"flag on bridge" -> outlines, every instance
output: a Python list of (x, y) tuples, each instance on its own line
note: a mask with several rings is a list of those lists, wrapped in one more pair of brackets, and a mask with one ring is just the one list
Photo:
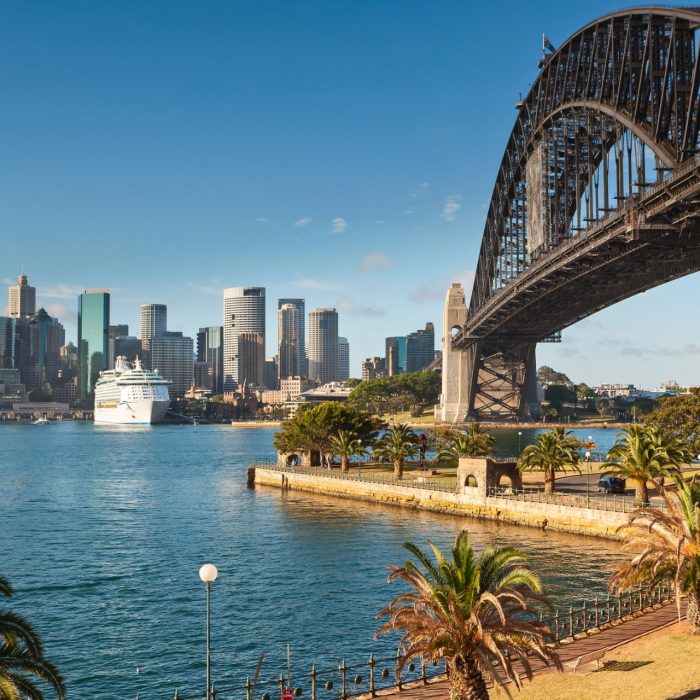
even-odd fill
[(552, 54), (555, 53), (556, 49), (549, 39), (543, 34), (542, 37), (542, 46), (543, 52), (548, 52)]

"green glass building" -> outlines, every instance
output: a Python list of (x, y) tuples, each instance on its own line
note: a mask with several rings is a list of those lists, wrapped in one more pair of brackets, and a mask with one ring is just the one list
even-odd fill
[(91, 401), (94, 396), (94, 386), (101, 371), (107, 369), (108, 349), (108, 333), (110, 322), (110, 290), (87, 290), (79, 296), (78, 315), (79, 392), (80, 401)]

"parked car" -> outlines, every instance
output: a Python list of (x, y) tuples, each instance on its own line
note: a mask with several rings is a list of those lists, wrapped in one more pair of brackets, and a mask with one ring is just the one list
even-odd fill
[(597, 485), (598, 492), (603, 492), (607, 494), (624, 494), (625, 492), (626, 483), (625, 479), (611, 476), (605, 476), (600, 478)]

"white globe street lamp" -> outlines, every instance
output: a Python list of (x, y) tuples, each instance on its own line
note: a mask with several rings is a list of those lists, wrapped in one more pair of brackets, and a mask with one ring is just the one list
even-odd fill
[(218, 575), (218, 569), (212, 564), (204, 564), (199, 571), (200, 579), (204, 582), (206, 589), (206, 696), (206, 700), (210, 700), (211, 696), (211, 680), (210, 657), (210, 599), (211, 585), (216, 579)]

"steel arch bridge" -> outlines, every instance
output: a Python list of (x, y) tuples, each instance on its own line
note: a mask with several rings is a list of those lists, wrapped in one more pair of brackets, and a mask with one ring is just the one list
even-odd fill
[(611, 13), (583, 27), (542, 63), (542, 69), (526, 98), (518, 104), (518, 115), (499, 168), (487, 217), (468, 311), (455, 284), (448, 294), (445, 316), (445, 335), (453, 328), (453, 338), (444, 345), (442, 414), (444, 419), (514, 419), (531, 415), (535, 402), (535, 343), (557, 339), (560, 330), (625, 298), (700, 269), (700, 151), (699, 47), (700, 9), (648, 7)]

